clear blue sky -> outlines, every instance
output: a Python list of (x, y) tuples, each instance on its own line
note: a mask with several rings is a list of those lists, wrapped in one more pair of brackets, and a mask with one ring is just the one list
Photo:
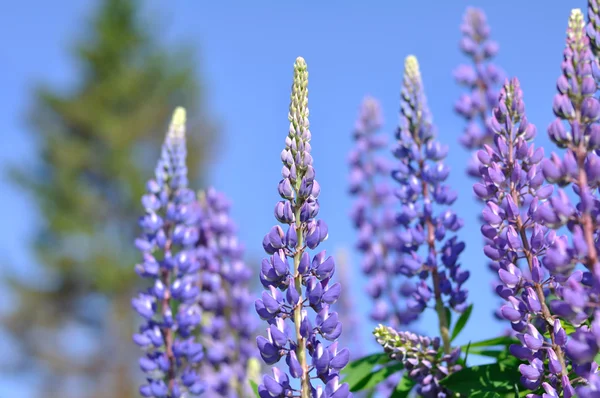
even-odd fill
[[(561, 62), (567, 20), (572, 7), (587, 7), (584, 0), (422, 1), (321, 1), (283, 2), (148, 0), (150, 14), (161, 19), (165, 42), (185, 40), (198, 50), (210, 107), (223, 124), (222, 147), (211, 169), (210, 181), (233, 199), (241, 236), (253, 256), (261, 255), (261, 238), (274, 222), (272, 217), (280, 168), (279, 156), (287, 131), (287, 111), (293, 63), (299, 54), (308, 61), (313, 152), (318, 179), (322, 187), (321, 216), (330, 226), (329, 250), (351, 246), (355, 237), (347, 215), (352, 202), (346, 194), (347, 153), (351, 146), (350, 136), (359, 103), (366, 93), (379, 98), (383, 104), (386, 131), (392, 133), (396, 122), (404, 57), (409, 54), (418, 56), (430, 105), (441, 141), (450, 145), (449, 162), (453, 170), (449, 182), (461, 194), (455, 210), (466, 220), (461, 237), (469, 242), (461, 263), (472, 272), (468, 290), (475, 305), (472, 327), (460, 337), (458, 343), (498, 334), (505, 326), (492, 320), (490, 308), (497, 302), (489, 287), (490, 277), (482, 251), (477, 216), (481, 208), (472, 199), (471, 180), (464, 175), (466, 152), (456, 143), (464, 124), (453, 112), (453, 103), (461, 92), (452, 79), (453, 68), (467, 60), (458, 52), (459, 28), (465, 8), (470, 4), (485, 9), (494, 39), (501, 45), (497, 63), (511, 76), (517, 75), (522, 82), (529, 119), (539, 127), (538, 145), (551, 149), (545, 130), (552, 118), (551, 106)], [(42, 81), (66, 87), (76, 70), (67, 49), (81, 33), (96, 2), (23, 0), (4, 3), (0, 17), (1, 78), (0, 115), (0, 169), (9, 162), (31, 162), (36, 157), (35, 143), (23, 122), (25, 108), (30, 104), (33, 84)], [(26, 244), (36, 226), (36, 212), (28, 198), (10, 186), (3, 175), (0, 179), (0, 261), (25, 273), (37, 272)], [(27, 396), (15, 383), (0, 379), (0, 397)], [(358, 281), (352, 290), (364, 314), (369, 305)], [(430, 318), (420, 328), (434, 335), (436, 328)], [(0, 293), (0, 310), (11, 305), (11, 298)], [(368, 338), (370, 325), (361, 333)]]

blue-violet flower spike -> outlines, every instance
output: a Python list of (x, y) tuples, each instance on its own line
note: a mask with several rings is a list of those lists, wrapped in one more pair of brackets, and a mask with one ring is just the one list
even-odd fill
[(398, 202), (389, 183), (391, 167), (388, 159), (380, 154), (379, 150), (389, 147), (385, 136), (377, 134), (383, 122), (379, 102), (371, 97), (366, 97), (362, 104), (354, 132), (355, 145), (349, 155), (350, 173), (350, 193), (357, 198), (351, 212), (351, 218), (358, 232), (357, 249), (362, 253), (361, 264), (363, 273), (369, 277), (366, 289), (368, 294), (374, 301), (370, 316), (375, 321), (388, 323), (392, 326), (407, 325), (418, 317), (419, 312), (411, 311), (401, 305), (413, 292), (412, 285), (402, 278), (394, 259), (395, 232), (398, 226), (395, 211)]
[[(352, 397), (348, 385), (340, 382), (339, 372), (349, 361), (349, 350), (338, 348), (337, 340), (343, 329), (337, 313), (330, 310), (330, 305), (336, 302), (341, 291), (339, 284), (330, 284), (335, 270), (334, 260), (322, 251), (310, 257), (308, 249), (314, 249), (329, 236), (325, 222), (316, 219), (319, 209), (318, 199), (320, 188), (316, 180), (311, 153), (308, 102), (308, 74), (305, 60), (299, 56), (295, 63), (289, 115), (290, 127), (281, 156), (283, 164), (282, 175), (278, 190), (282, 200), (275, 206), (275, 216), (282, 225), (275, 225), (263, 240), (263, 247), (269, 256), (262, 263), (260, 278), (265, 290), (255, 304), (258, 315), (267, 322), (266, 336), (258, 336), (257, 343), (261, 356), (267, 364), (275, 364), (285, 357), (289, 375), (276, 367), (272, 368), (273, 376), (265, 375), (258, 389), (261, 398), (299, 396), (303, 398), (341, 398)], [(299, 379), (299, 391), (290, 378)], [(312, 386), (317, 380), (322, 380), (323, 385)], [(313, 317), (308, 314), (311, 309), (317, 314)]]
[(145, 321), (133, 340), (146, 352), (140, 360), (140, 367), (146, 373), (147, 383), (140, 387), (140, 394), (145, 397), (159, 397), (178, 398), (186, 396), (198, 396), (203, 392), (204, 386), (196, 369), (203, 357), (203, 347), (194, 336), (201, 321), (201, 309), (198, 302), (200, 292), (197, 286), (198, 263), (195, 254), (195, 246), (198, 236), (198, 213), (194, 211), (195, 195), (187, 186), (185, 123), (185, 110), (177, 107), (163, 146), (161, 156), (157, 166), (154, 179), (148, 182), (146, 195), (141, 199), (146, 213), (140, 220), (142, 232), (135, 244), (142, 253), (142, 262), (134, 267), (139, 275), (152, 281), (152, 286), (132, 300), (132, 305)]
[(452, 351), (449, 333), (449, 320), (446, 314), (447, 307), (461, 313), (467, 306), (467, 291), (464, 285), (469, 276), (469, 272), (460, 268), (459, 256), (466, 246), (452, 235), (462, 227), (463, 223), (450, 209), (443, 208), (453, 204), (457, 196), (444, 182), (448, 176), (450, 170), (443, 162), (449, 149), (435, 140), (435, 132), (427, 104), (418, 63), (413, 55), (406, 59), (402, 91), (400, 125), (396, 133), (397, 145), (393, 153), (399, 161), (392, 175), (400, 186), (396, 193), (400, 201), (400, 210), (397, 216), (400, 227), (397, 234), (396, 249), (398, 254), (397, 265), (403, 274), (415, 280), (412, 294), (408, 300), (408, 306), (412, 311), (421, 312), (428, 307), (434, 307), (438, 317), (443, 353), (449, 355)]

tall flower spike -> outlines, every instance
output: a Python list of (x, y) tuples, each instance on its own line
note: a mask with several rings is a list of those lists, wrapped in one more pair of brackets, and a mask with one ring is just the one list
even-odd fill
[(374, 302), (370, 315), (372, 320), (389, 323), (394, 327), (407, 324), (416, 319), (419, 314), (401, 307), (401, 296), (413, 294), (410, 287), (402, 289), (394, 259), (395, 232), (398, 224), (394, 210), (397, 205), (397, 200), (394, 196), (388, 180), (391, 168), (389, 160), (377, 152), (388, 145), (386, 137), (377, 134), (382, 124), (382, 116), (379, 102), (371, 97), (366, 97), (361, 106), (354, 133), (355, 146), (349, 154), (350, 172), (350, 193), (357, 198), (350, 215), (359, 235), (357, 249), (362, 252), (361, 261), (362, 271), (369, 277), (367, 292)]
[[(477, 8), (469, 7), (466, 11), (461, 29), (463, 36), (460, 43), (460, 47), (463, 53), (471, 59), (471, 65), (461, 64), (454, 72), (455, 80), (469, 91), (461, 95), (455, 105), (455, 109), (458, 114), (465, 118), (467, 125), (460, 140), (461, 144), (468, 149), (480, 149), (485, 144), (490, 144), (494, 136), (488, 123), (492, 109), (496, 104), (500, 85), (503, 78), (503, 73), (492, 61), (498, 51), (498, 44), (490, 39), (490, 28), (487, 23), (485, 13)], [(469, 165), (467, 173), (478, 178), (478, 161), (474, 158)]]
[[(562, 288), (557, 291), (558, 300), (552, 303), (554, 312), (568, 319), (577, 329), (566, 346), (566, 353), (574, 363), (573, 370), (585, 384), (577, 388), (578, 396), (587, 397), (600, 389), (600, 382), (596, 374), (597, 364), (593, 359), (599, 351), (600, 329), (597, 323), (600, 318), (599, 304), (600, 284), (600, 266), (598, 256), (598, 234), (600, 230), (600, 204), (596, 195), (600, 180), (600, 161), (597, 152), (600, 147), (600, 103), (594, 96), (597, 88), (593, 73), (594, 60), (589, 40), (585, 33), (585, 24), (582, 12), (577, 9), (572, 11), (569, 21), (564, 59), (562, 66), (563, 73), (557, 81), (558, 94), (554, 98), (553, 109), (557, 119), (548, 127), (548, 133), (552, 141), (558, 146), (566, 149), (563, 157), (553, 153), (551, 159), (544, 160), (543, 169), (547, 181), (564, 186), (571, 185), (577, 203), (572, 203), (568, 195), (562, 190), (540, 209), (540, 217), (549, 227), (556, 228), (566, 225), (572, 235), (572, 245), (566, 240), (555, 240), (548, 250), (544, 265), (562, 278)], [(585, 272), (574, 270), (580, 263), (586, 268)]]
[[(262, 359), (271, 366), (285, 357), (289, 372), (289, 376), (278, 368), (273, 368), (273, 377), (265, 375), (258, 394), (263, 398), (298, 396), (305, 398), (343, 398), (352, 396), (346, 383), (341, 384), (339, 373), (349, 360), (349, 350), (343, 349), (339, 350), (337, 340), (343, 329), (337, 313), (330, 310), (330, 305), (337, 301), (341, 292), (340, 283), (330, 284), (335, 269), (334, 260), (322, 250), (311, 258), (307, 249), (314, 249), (327, 238), (327, 226), (323, 221), (316, 219), (319, 209), (318, 199), (320, 188), (315, 178), (310, 143), (311, 136), (308, 118), (308, 73), (304, 58), (298, 57), (295, 63), (289, 115), (290, 126), (285, 148), (281, 154), (283, 179), (279, 183), (278, 190), (282, 200), (275, 207), (275, 218), (285, 226), (275, 225), (263, 240), (263, 247), (270, 256), (262, 261), (260, 279), (266, 290), (255, 304), (258, 315), (268, 322), (267, 335), (257, 337), (257, 343)], [(290, 376), (300, 381), (299, 391), (290, 382)], [(315, 388), (312, 383), (319, 379), (323, 382), (324, 388), (320, 385)], [(318, 314), (312, 320), (309, 314), (310, 308)], [(323, 340), (331, 342), (328, 346)]]
[[(537, 209), (544, 204), (553, 192), (553, 186), (545, 184), (540, 164), (544, 156), (543, 148), (536, 148), (531, 143), (536, 133), (535, 126), (528, 122), (519, 81), (514, 78), (503, 87), (490, 124), (496, 136), (492, 145), (487, 145), (476, 154), (481, 164), (479, 169), (482, 183), (474, 184), (475, 195), (486, 202), (483, 217), (482, 234), (489, 240), (483, 251), (490, 259), (498, 264), (498, 274), (502, 283), (495, 291), (507, 302), (500, 310), (502, 317), (511, 322), (512, 327), (521, 343), (510, 347), (511, 354), (527, 363), (519, 366), (522, 375), (521, 382), (526, 389), (537, 390), (543, 383), (566, 398), (573, 395), (567, 368), (568, 363), (564, 353), (566, 338), (561, 319), (552, 315), (547, 301), (548, 289), (559, 287), (554, 280), (545, 281), (546, 270), (542, 266), (543, 259), (553, 241), (562, 238), (539, 222)], [(519, 267), (519, 259), (524, 259), (524, 270)]]
[(161, 156), (156, 169), (155, 178), (147, 183), (147, 194), (143, 196), (142, 201), (146, 214), (140, 219), (141, 235), (136, 241), (136, 246), (142, 253), (142, 262), (135, 267), (137, 273), (142, 277), (152, 280), (152, 286), (132, 300), (132, 306), (145, 320), (134, 340), (145, 352), (139, 363), (147, 378), (147, 383), (139, 389), (143, 397), (165, 397), (174, 398), (199, 395), (205, 389), (195, 368), (203, 358), (203, 347), (194, 336), (198, 329), (201, 319), (201, 311), (198, 303), (199, 295), (197, 270), (198, 264), (195, 254), (195, 245), (198, 238), (198, 216), (195, 205), (195, 195), (187, 186), (185, 126), (185, 110), (177, 107), (163, 146)]
[(437, 312), (444, 355), (452, 352), (449, 333), (449, 320), (446, 314), (446, 309), (451, 308), (460, 313), (466, 308), (467, 291), (463, 286), (469, 276), (469, 272), (461, 269), (458, 259), (465, 246), (463, 242), (458, 241), (456, 236), (448, 237), (449, 233), (456, 232), (462, 227), (463, 223), (450, 209), (438, 213), (443, 207), (452, 205), (457, 196), (444, 183), (449, 173), (449, 169), (443, 162), (449, 148), (435, 141), (435, 133), (426, 101), (417, 59), (412, 55), (406, 58), (402, 93), (400, 125), (396, 135), (398, 144), (393, 153), (399, 161), (392, 175), (400, 185), (397, 194), (400, 201), (400, 210), (397, 216), (400, 226), (397, 236), (396, 249), (398, 253), (397, 266), (404, 275), (416, 279), (411, 296), (408, 300), (409, 309), (416, 312), (421, 312), (429, 306), (433, 306)]
[[(462, 94), (455, 104), (455, 111), (465, 119), (466, 125), (459, 142), (467, 149), (473, 151), (467, 167), (467, 174), (472, 177), (479, 178), (479, 168), (481, 164), (476, 154), (477, 150), (483, 149), (485, 145), (492, 145), (495, 134), (490, 124), (493, 108), (497, 105), (498, 97), (504, 74), (494, 63), (493, 59), (498, 51), (498, 44), (490, 38), (490, 28), (487, 22), (485, 13), (479, 8), (467, 7), (461, 27), (463, 35), (460, 44), (461, 51), (470, 59), (471, 64), (462, 64), (454, 72), (454, 76), (457, 83), (465, 88), (467, 92)], [(487, 264), (489, 269), (497, 276), (498, 264), (494, 260)], [(494, 290), (502, 283), (495, 277), (491, 284)], [(497, 308), (494, 316), (500, 317)], [(484, 244), (490, 243), (484, 236)]]
[(206, 359), (200, 368), (200, 372), (206, 381), (207, 386), (205, 394), (207, 398), (219, 397), (242, 398), (252, 395), (248, 381), (249, 360), (257, 354), (252, 348), (255, 326), (249, 310), (252, 301), (248, 287), (251, 273), (243, 259), (244, 249), (236, 237), (237, 228), (230, 215), (230, 203), (224, 194), (211, 188), (197, 196), (202, 217), (199, 221), (199, 236), (196, 253), (200, 267), (200, 301), (204, 314), (200, 335), (202, 343), (206, 348)]

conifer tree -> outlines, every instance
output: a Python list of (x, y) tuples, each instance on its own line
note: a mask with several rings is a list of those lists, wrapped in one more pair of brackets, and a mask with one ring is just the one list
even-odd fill
[[(9, 317), (3, 320), (4, 325), (19, 341), (23, 354), (22, 369), (34, 369), (45, 378), (43, 397), (66, 397), (63, 387), (65, 378), (79, 377), (95, 386), (79, 397), (128, 397), (137, 395), (136, 383), (130, 377), (137, 352), (130, 337), (134, 327), (129, 301), (138, 281), (134, 273), (134, 263), (140, 259), (132, 244), (135, 237), (140, 198), (144, 191), (144, 182), (151, 173), (173, 108), (177, 105), (184, 105), (192, 118), (188, 127), (189, 175), (191, 180), (199, 179), (206, 163), (209, 139), (214, 135), (215, 125), (205, 114), (194, 60), (188, 49), (165, 49), (158, 34), (165, 28), (140, 18), (141, 2), (134, 0), (102, 0), (86, 31), (78, 38), (72, 55), (77, 62), (79, 75), (73, 87), (63, 91), (43, 86), (38, 88), (28, 118), (39, 152), (36, 164), (15, 165), (13, 172), (15, 182), (32, 195), (41, 217), (33, 245), (39, 265), (46, 271), (52, 282), (40, 287), (25, 278), (10, 278), (9, 282), (18, 297), (18, 303)], [(69, 336), (69, 330), (83, 331), (93, 343), (74, 345), (66, 354), (58, 336)]]

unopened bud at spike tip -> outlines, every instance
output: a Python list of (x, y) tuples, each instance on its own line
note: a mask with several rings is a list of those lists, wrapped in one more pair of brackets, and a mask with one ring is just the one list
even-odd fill
[(413, 55), (410, 55), (406, 57), (405, 62), (405, 72), (408, 77), (412, 79), (419, 78), (420, 78), (420, 74), (419, 65), (417, 58)]
[(174, 110), (171, 122), (169, 132), (167, 138), (183, 138), (185, 135), (186, 113), (186, 109), (182, 107), (178, 107)]
[(174, 110), (171, 123), (174, 126), (181, 126), (185, 125), (186, 121), (186, 112), (185, 108), (181, 107), (178, 107)]

